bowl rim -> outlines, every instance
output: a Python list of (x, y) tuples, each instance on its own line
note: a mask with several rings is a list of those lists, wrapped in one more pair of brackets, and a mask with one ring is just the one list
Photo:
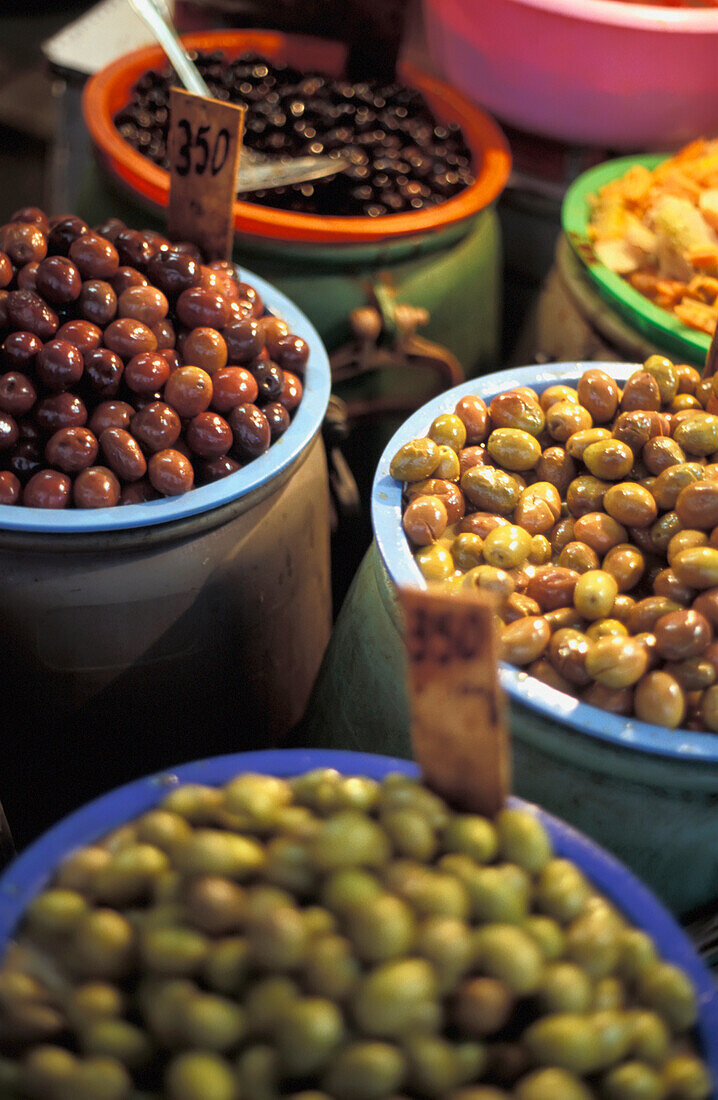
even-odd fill
[(510, 5), (541, 10), (555, 15), (569, 18), (582, 23), (596, 23), (641, 31), (695, 34), (718, 31), (718, 10), (711, 8), (671, 8), (649, 3), (625, 3), (618, 0), (504, 0)]
[[(674, 354), (704, 363), (710, 344), (710, 337), (706, 334), (690, 328), (669, 311), (656, 305), (634, 288), (618, 274), (612, 271), (596, 257), (588, 232), (590, 213), (588, 198), (603, 186), (619, 178), (632, 167), (639, 165), (652, 169), (673, 154), (667, 153), (624, 156), (606, 161), (587, 170), (574, 180), (566, 191), (561, 208), (561, 224), (563, 231), (589, 280), (603, 299), (627, 321), (660, 346)], [(615, 3), (621, 0), (606, 0), (607, 3)]]
[[(426, 588), (427, 584), (415, 562), (401, 524), (402, 508), (402, 488), (390, 475), (391, 459), (403, 443), (424, 435), (437, 415), (452, 411), (460, 397), (474, 394), (489, 400), (497, 394), (518, 386), (529, 385), (541, 390), (554, 383), (574, 383), (585, 369), (600, 368), (621, 382), (641, 364), (598, 362), (556, 362), (545, 366), (518, 367), (472, 379), (436, 397), (416, 411), (397, 431), (388, 443), (379, 461), (372, 486), (371, 513), (374, 536), (383, 563), (394, 585)], [(511, 700), (553, 721), (562, 723), (614, 746), (689, 762), (718, 763), (718, 734), (684, 730), (674, 730), (613, 714), (582, 702), (539, 681), (522, 670), (501, 662), (499, 681)]]
[[(497, 122), (457, 90), (407, 62), (399, 65), (401, 78), (420, 89), (435, 110), (437, 104), (460, 123), (477, 163), (475, 183), (442, 204), (412, 213), (386, 215), (377, 219), (328, 215), (297, 214), (247, 202), (235, 202), (235, 231), (270, 239), (322, 244), (365, 244), (441, 230), (475, 215), (495, 201), (508, 181), (511, 165), (509, 146)], [(126, 103), (131, 85), (146, 69), (167, 64), (160, 46), (148, 46), (122, 56), (88, 79), (82, 95), (83, 117), (91, 137), (107, 168), (134, 192), (155, 206), (167, 206), (170, 175), (131, 147), (116, 130), (112, 117), (119, 94)], [(346, 50), (339, 44), (306, 36), (264, 31), (232, 31), (222, 30), (184, 35), (182, 39), (188, 49), (223, 49), (231, 55), (251, 47), (276, 58), (288, 47), (314, 49), (319, 41), (336, 67)]]
[[(156, 805), (165, 793), (180, 783), (221, 784), (244, 770), (289, 777), (317, 768), (332, 767), (346, 774), (363, 775), (378, 779), (393, 771), (416, 777), (420, 771), (414, 762), (387, 756), (343, 750), (305, 749), (274, 749), (230, 754), (187, 763), (127, 783), (80, 807), (31, 843), (0, 876), (0, 948), (11, 938), (29, 901), (45, 886), (61, 859)], [(652, 935), (662, 958), (682, 968), (694, 982), (699, 1000), (698, 1036), (703, 1046), (702, 1056), (718, 1082), (718, 987), (684, 931), (658, 898), (622, 863), (581, 832), (537, 806), (512, 796), (508, 804), (533, 812), (548, 830), (557, 855), (575, 861), (598, 889), (621, 910), (630, 921)]]
[(196, 516), (232, 502), (261, 488), (277, 477), (297, 459), (320, 429), (329, 401), (331, 382), (329, 360), (320, 336), (303, 312), (285, 295), (259, 276), (242, 266), (241, 277), (257, 289), (270, 312), (286, 320), (291, 332), (304, 338), (310, 346), (310, 355), (302, 378), (303, 388), (302, 399), (286, 432), (275, 441), (264, 454), (249, 462), (235, 473), (207, 485), (196, 488), (181, 496), (162, 498), (144, 503), (88, 510), (69, 508), (60, 510), (27, 508), (22, 505), (0, 505), (0, 531), (55, 534), (111, 532), (150, 527)]

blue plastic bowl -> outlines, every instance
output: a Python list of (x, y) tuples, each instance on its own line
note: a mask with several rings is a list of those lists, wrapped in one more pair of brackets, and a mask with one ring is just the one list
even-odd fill
[[(250, 771), (288, 777), (319, 767), (332, 767), (348, 775), (362, 775), (381, 780), (389, 771), (419, 776), (417, 765), (397, 758), (345, 751), (307, 750), (274, 750), (224, 755), (188, 764), (124, 785), (79, 809), (54, 827), (18, 856), (0, 878), (0, 953), (5, 949), (30, 901), (45, 887), (60, 862), (80, 846), (87, 845), (158, 804), (170, 788), (180, 783), (222, 784), (242, 772)], [(651, 934), (662, 958), (682, 968), (691, 977), (697, 991), (700, 1011), (697, 1029), (702, 1055), (718, 1083), (718, 988), (684, 932), (653, 894), (617, 860), (579, 832), (539, 808), (513, 797), (510, 804), (534, 811), (549, 832), (557, 855), (575, 861), (601, 893), (616, 905), (631, 923)]]
[[(387, 572), (396, 586), (427, 587), (402, 528), (402, 486), (389, 475), (391, 459), (404, 443), (425, 435), (436, 416), (453, 410), (458, 400), (468, 394), (478, 395), (487, 400), (516, 386), (531, 386), (539, 392), (558, 383), (575, 386), (583, 370), (600, 367), (621, 383), (640, 365), (608, 362), (554, 363), (544, 367), (522, 367), (474, 379), (448, 391), (426, 404), (408, 419), (394, 435), (383, 452), (374, 478), (371, 507), (374, 536)], [(577, 730), (618, 746), (688, 761), (702, 760), (718, 763), (718, 734), (675, 730), (613, 714), (581, 702), (572, 696), (552, 688), (514, 667), (501, 664), (500, 683), (513, 701), (539, 713), (549, 721), (560, 722)]]
[(258, 289), (268, 311), (286, 321), (291, 332), (304, 338), (310, 346), (310, 354), (303, 378), (303, 397), (286, 432), (262, 455), (234, 474), (176, 497), (163, 498), (145, 503), (88, 510), (71, 508), (60, 510), (26, 508), (22, 506), (0, 505), (0, 530), (58, 534), (69, 533), (90, 533), (134, 529), (183, 519), (214, 509), (246, 495), (268, 483), (293, 463), (319, 431), (327, 408), (331, 385), (329, 362), (321, 338), (305, 315), (283, 294), (253, 272), (242, 269), (241, 278)]

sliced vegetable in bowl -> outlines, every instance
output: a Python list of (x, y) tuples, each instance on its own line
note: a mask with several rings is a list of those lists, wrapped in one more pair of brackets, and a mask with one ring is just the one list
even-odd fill
[(631, 324), (675, 356), (703, 364), (718, 317), (718, 140), (700, 140), (690, 144), (676, 154), (625, 158), (609, 161), (583, 174), (569, 187), (562, 209), (562, 226), (597, 292)]

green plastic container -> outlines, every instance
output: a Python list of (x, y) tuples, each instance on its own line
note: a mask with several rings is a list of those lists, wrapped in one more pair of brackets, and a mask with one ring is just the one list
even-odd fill
[[(718, 735), (671, 731), (610, 715), (541, 685), (526, 674), (504, 667), (500, 678), (509, 695), (512, 738), (513, 790), (520, 796), (539, 803), (575, 825), (624, 860), (678, 914), (683, 915), (718, 898)], [(465, 384), (445, 394), (415, 414), (387, 446), (374, 480), (373, 523), (382, 545), (383, 560), (376, 543), (368, 550), (342, 608), (308, 708), (303, 735), (306, 744), (411, 756), (403, 642), (392, 574), (399, 582), (422, 584), (399, 523), (398, 488), (387, 475), (390, 458), (402, 443), (423, 433), (435, 415), (451, 410), (461, 395), (475, 391), (487, 397), (517, 385), (535, 385), (540, 389), (553, 382), (576, 380), (585, 364), (564, 364), (545, 369), (525, 368)], [(602, 364), (621, 380), (633, 367)], [(393, 533), (386, 513), (396, 508)], [(393, 488), (398, 500), (389, 500)]]

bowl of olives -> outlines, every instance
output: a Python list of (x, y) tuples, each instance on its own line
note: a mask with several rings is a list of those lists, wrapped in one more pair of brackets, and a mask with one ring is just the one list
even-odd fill
[[(510, 701), (515, 791), (575, 824), (617, 854), (677, 912), (684, 914), (718, 897), (715, 796), (718, 791), (718, 740), (712, 708), (716, 695), (712, 563), (718, 557), (708, 501), (713, 491), (714, 382), (687, 366), (657, 357), (642, 364), (564, 363), (518, 368), (474, 379), (440, 396), (413, 415), (388, 444), (375, 475), (371, 515), (382, 568), (393, 584), (491, 587), (499, 596), (504, 655), (499, 675)], [(397, 643), (390, 671), (376, 691), (402, 695), (401, 656)]]
[(319, 430), (329, 396), (328, 364), (322, 343), (310, 323), (292, 303), (261, 278), (223, 261), (206, 264), (196, 246), (180, 242), (178, 247), (156, 232), (132, 230), (115, 218), (93, 229), (75, 215), (48, 219), (42, 210), (21, 208), (0, 231), (0, 527), (8, 530), (74, 532), (126, 529), (186, 518), (220, 506), (266, 484), (292, 464)]
[(495, 819), (455, 811), (423, 785), (416, 766), (393, 758), (344, 752), (278, 750), (207, 759), (118, 788), (65, 819), (21, 855), (0, 878), (0, 1080), (3, 1096), (59, 1100), (68, 1096), (184, 1100), (287, 1096), (297, 1100), (510, 1100), (670, 1097), (709, 1100), (718, 1074), (718, 991), (685, 935), (646, 888), (612, 857), (540, 808), (512, 798)]
[(718, 513), (710, 501), (718, 498), (713, 443), (718, 443), (717, 399), (712, 380), (702, 380), (695, 369), (654, 355), (643, 364), (557, 364), (544, 368), (521, 368), (465, 383), (421, 409), (388, 444), (375, 478), (373, 516), (378, 546), (396, 584), (442, 584), (450, 590), (485, 588), (497, 593), (505, 664), (504, 685), (513, 697), (570, 716), (573, 724), (603, 738), (623, 737), (636, 747), (717, 757), (718, 648), (714, 644), (713, 602), (718, 593)]

